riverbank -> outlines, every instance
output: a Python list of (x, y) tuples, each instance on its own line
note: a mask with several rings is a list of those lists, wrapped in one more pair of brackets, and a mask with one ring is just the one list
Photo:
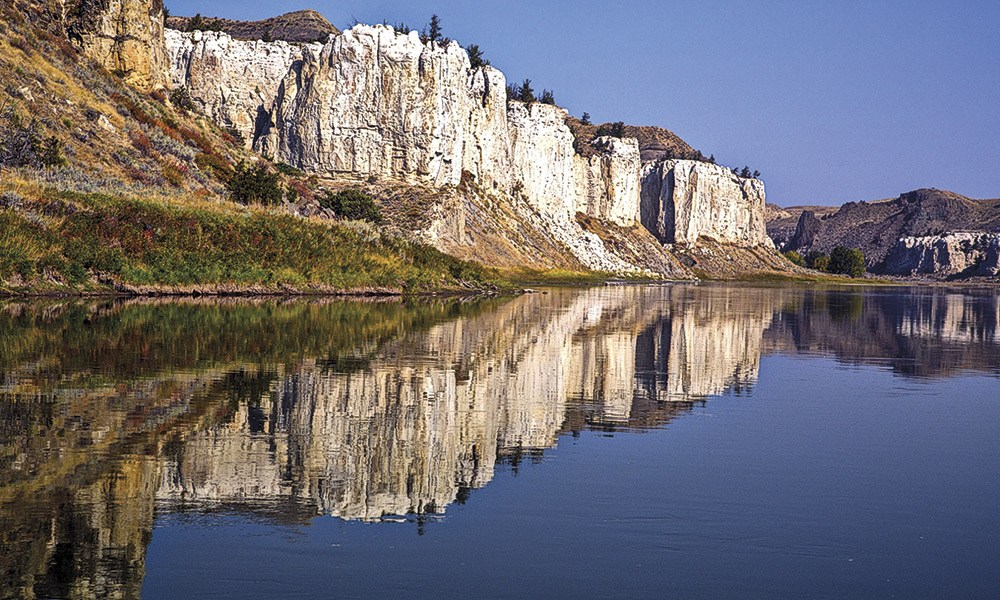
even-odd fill
[(389, 295), (435, 291), (502, 291), (514, 288), (498, 270), (449, 256), (431, 247), (386, 234), (367, 224), (296, 217), (280, 210), (244, 206), (194, 197), (135, 197), (63, 191), (23, 181), (0, 186), (0, 294), (11, 296), (93, 295)]

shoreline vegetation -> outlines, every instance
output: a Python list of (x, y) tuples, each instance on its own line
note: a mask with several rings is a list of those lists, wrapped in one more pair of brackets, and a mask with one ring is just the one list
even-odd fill
[(364, 224), (298, 217), (278, 210), (182, 196), (133, 198), (106, 194), (63, 191), (22, 180), (7, 181), (0, 188), (0, 293), (7, 296), (186, 295), (391, 295), (437, 291), (499, 292), (512, 288), (498, 270), (452, 257), (428, 246), (385, 234)]
[[(298, 217), (277, 208), (241, 205), (187, 196), (149, 196), (142, 198), (61, 190), (24, 179), (9, 176), (0, 186), (0, 297), (23, 297), (371, 296), (520, 293), (532, 285), (586, 285), (670, 282), (637, 274), (631, 276), (607, 272), (525, 268), (501, 269), (461, 260), (425, 245), (380, 232), (369, 224)], [(753, 273), (724, 280), (750, 283), (897, 284), (880, 278), (856, 280), (824, 274), (812, 276), (773, 273)], [(701, 281), (722, 281), (708, 273), (698, 273)]]

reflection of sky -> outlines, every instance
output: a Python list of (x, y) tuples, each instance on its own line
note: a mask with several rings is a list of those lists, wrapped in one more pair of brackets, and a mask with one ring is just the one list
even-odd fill
[(575, 438), (564, 437), (537, 463), (519, 469), (516, 476), (508, 469), (441, 518), (423, 524), (375, 525), (318, 517), (308, 527), (290, 528), (223, 517), (189, 526), (162, 519), (148, 550), (144, 597), (429, 597), (458, 596), (492, 598), (535, 597), (709, 598), (730, 597), (989, 597), (1000, 581), (994, 567), (1000, 556), (993, 534), (1000, 526), (994, 500), (1000, 489), (996, 460), (1000, 453), (998, 381), (983, 377), (961, 377), (917, 384), (876, 367), (850, 367), (829, 359), (773, 356), (761, 360), (760, 380), (749, 394), (716, 398), (665, 428), (643, 434), (586, 432)]

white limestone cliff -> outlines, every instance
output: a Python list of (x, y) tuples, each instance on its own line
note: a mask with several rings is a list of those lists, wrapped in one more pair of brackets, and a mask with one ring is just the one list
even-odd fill
[(1000, 233), (952, 233), (945, 235), (901, 238), (886, 258), (883, 273), (904, 275), (933, 274), (937, 276), (957, 275), (994, 277), (1000, 274)]
[(767, 235), (765, 220), (765, 194), (763, 181), (735, 176), (730, 169), (709, 163), (687, 160), (667, 160), (647, 165), (643, 168), (641, 210), (643, 224), (662, 241), (667, 243), (694, 244), (702, 237), (725, 243), (772, 248), (774, 244)]
[[(601, 138), (591, 141), (595, 152), (577, 154), (566, 110), (550, 104), (507, 101), (505, 76), (493, 67), (472, 68), (466, 51), (457, 43), (424, 43), (416, 33), (400, 34), (389, 27), (357, 25), (321, 45), (234, 41), (225, 33), (167, 31), (173, 87), (186, 87), (195, 103), (218, 123), (238, 128), (251, 148), (272, 159), (332, 179), (394, 181), (440, 189), (472, 180), (479, 189), (509, 201), (506, 208), (521, 225), (540, 231), (587, 268), (617, 272), (645, 271), (674, 277), (690, 275), (658, 247), (655, 259), (645, 260), (655, 242), (641, 227), (642, 223), (663, 242), (695, 243), (700, 236), (742, 245), (772, 247), (764, 227), (764, 191), (762, 182), (734, 177), (722, 167), (689, 161), (671, 161), (643, 170), (637, 140), (630, 138)], [(447, 222), (429, 226), (431, 244), (442, 238), (460, 245), (470, 238), (465, 225), (484, 211), (463, 207), (439, 216)], [(582, 224), (581, 215), (621, 228), (614, 234)]]
[(282, 83), (290, 72), (307, 57), (318, 55), (322, 44), (292, 44), (282, 41), (269, 42), (236, 40), (221, 32), (198, 31), (187, 33), (166, 29), (165, 35), (172, 88), (184, 88), (199, 110), (224, 127), (233, 127), (241, 133), (248, 148), (253, 142), (258, 125), (264, 125)]

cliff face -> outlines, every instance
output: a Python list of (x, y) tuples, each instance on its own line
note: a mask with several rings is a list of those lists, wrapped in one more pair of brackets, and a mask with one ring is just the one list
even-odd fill
[(317, 55), (305, 56), (300, 71), (288, 73), (284, 86), (276, 96), (270, 125), (255, 142), (255, 150), (308, 171), (333, 177), (386, 178), (438, 187), (458, 184), (465, 169), (481, 183), (507, 191), (510, 184), (509, 148), (506, 143), (505, 82), (501, 73), (491, 68), (472, 70), (466, 53), (456, 42), (444, 47), (422, 43), (417, 34), (399, 35), (389, 27), (356, 26), (328, 42)]
[[(667, 161), (643, 180), (639, 145), (634, 138), (597, 138), (583, 155), (577, 153), (566, 110), (552, 105), (507, 101), (505, 75), (490, 67), (472, 69), (466, 51), (457, 44), (423, 43), (415, 32), (403, 36), (389, 27), (358, 25), (320, 45), (233, 41), (227, 34), (167, 32), (173, 86), (185, 86), (196, 103), (217, 122), (240, 129), (249, 146), (267, 157), (331, 179), (355, 181), (389, 181), (446, 190), (471, 181), (480, 195), (479, 200), (446, 202), (448, 208), (433, 215), (427, 239), (452, 254), (491, 235), (501, 246), (548, 238), (533, 247), (563, 247), (560, 251), (588, 268), (611, 271), (647, 271), (675, 277), (686, 277), (684, 268), (655, 244), (640, 222), (664, 242), (695, 243), (701, 237), (752, 247), (771, 247), (764, 229), (764, 194), (762, 182), (734, 177), (724, 168), (692, 161)], [(492, 230), (503, 220), (513, 234), (497, 236)], [(500, 199), (502, 210), (491, 207), (487, 194)]]
[(565, 218), (574, 219), (577, 212), (629, 227), (638, 221), (638, 173), (641, 165), (638, 142), (631, 138), (598, 138), (593, 142), (594, 154), (586, 159), (575, 152), (573, 135), (566, 123), (567, 111), (557, 106), (538, 103), (511, 102), (508, 113), (513, 165), (517, 184), (534, 207), (543, 214), (558, 219)]
[(774, 247), (767, 235), (764, 219), (765, 207), (764, 185), (760, 180), (737, 177), (727, 168), (703, 162), (684, 160), (668, 160), (647, 165), (643, 170), (642, 185), (641, 216), (643, 224), (662, 241), (667, 243), (696, 244), (701, 236), (719, 242), (758, 247)]
[(237, 129), (242, 135), (249, 149), (259, 128), (265, 127), (269, 121), (268, 114), (286, 76), (302, 64), (306, 56), (312, 57), (318, 55), (322, 46), (318, 44), (293, 45), (286, 42), (238, 41), (224, 33), (200, 31), (185, 33), (167, 29), (165, 35), (171, 87), (185, 87), (191, 99), (202, 112), (221, 125)]
[(163, 7), (162, 0), (82, 0), (67, 25), (68, 34), (83, 48), (85, 54), (98, 62), (110, 71), (122, 71), (127, 83), (145, 91), (165, 87), (169, 73), (164, 36)]
[(937, 236), (907, 237), (900, 239), (887, 256), (884, 267), (884, 273), (900, 275), (933, 274), (940, 276), (977, 276), (994, 277), (1000, 274), (1000, 234), (974, 233), (958, 233)]

